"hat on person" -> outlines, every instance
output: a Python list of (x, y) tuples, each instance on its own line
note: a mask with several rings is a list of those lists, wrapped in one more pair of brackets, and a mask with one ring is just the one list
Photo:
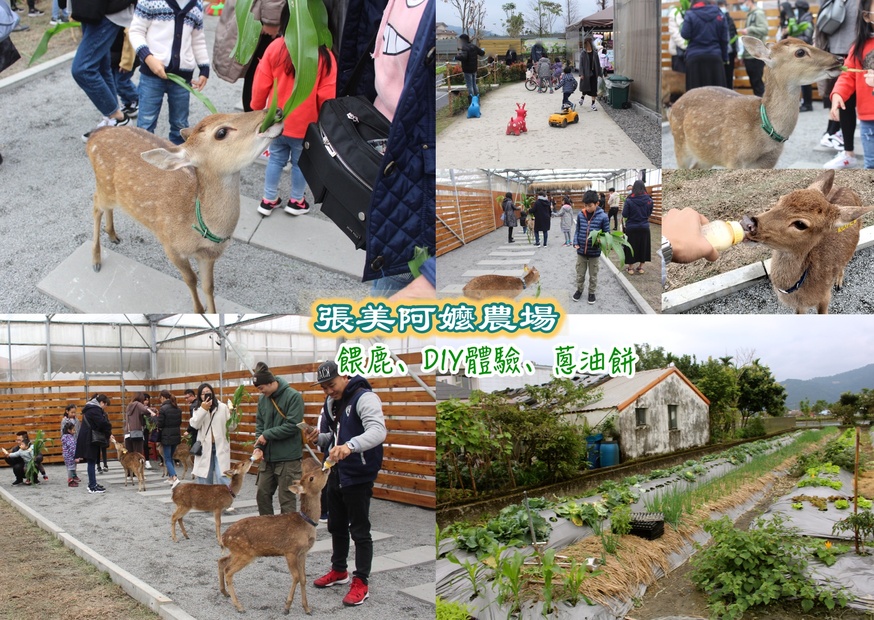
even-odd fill
[(269, 368), (264, 362), (260, 362), (256, 365), (253, 379), (253, 383), (256, 387), (262, 385), (270, 384), (276, 380)]
[(336, 362), (329, 360), (320, 364), (317, 371), (317, 382), (313, 385), (319, 385), (331, 381), (339, 376), (339, 371)]

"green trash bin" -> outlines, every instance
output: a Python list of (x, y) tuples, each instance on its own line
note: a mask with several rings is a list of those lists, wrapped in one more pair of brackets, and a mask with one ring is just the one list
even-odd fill
[(621, 75), (612, 75), (606, 79), (608, 96), (608, 104), (615, 109), (627, 108), (630, 107), (629, 94), (629, 88), (633, 80)]

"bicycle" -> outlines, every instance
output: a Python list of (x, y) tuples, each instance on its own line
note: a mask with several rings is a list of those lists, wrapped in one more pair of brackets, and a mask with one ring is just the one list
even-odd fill
[[(540, 79), (535, 76), (531, 76), (526, 79), (525, 85), (526, 89), (532, 92), (536, 90), (540, 87)], [(559, 78), (553, 76), (550, 81), (553, 89), (557, 89), (559, 86)]]

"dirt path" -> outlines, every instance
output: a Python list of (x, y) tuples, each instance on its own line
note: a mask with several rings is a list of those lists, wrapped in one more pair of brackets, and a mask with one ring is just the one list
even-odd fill
[(87, 618), (91, 620), (145, 620), (159, 617), (132, 599), (117, 585), (112, 583), (106, 575), (76, 556), (57, 540), (27, 520), (4, 501), (0, 500), (0, 520), (3, 524), (7, 543), (4, 562), (0, 562), (0, 618), (30, 617), (35, 618)]
[[(697, 589), (689, 577), (692, 567), (690, 562), (687, 562), (649, 589), (635, 610), (628, 616), (628, 620), (650, 620), (670, 616), (684, 616), (708, 618), (707, 599), (704, 593)], [(749, 612), (744, 616), (744, 620), (806, 620), (810, 619), (847, 620), (870, 620), (871, 616), (851, 609), (839, 609), (830, 612), (823, 607), (804, 613), (798, 604), (783, 602), (779, 608), (775, 605)], [(788, 476), (779, 480), (763, 498), (734, 524), (738, 530), (748, 530), (752, 522), (767, 510), (774, 501), (793, 487), (797, 480)]]

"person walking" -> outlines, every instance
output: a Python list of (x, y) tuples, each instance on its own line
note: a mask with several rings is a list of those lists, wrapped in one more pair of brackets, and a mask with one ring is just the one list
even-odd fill
[(540, 233), (543, 232), (543, 247), (547, 247), (548, 239), (548, 235), (551, 225), (552, 206), (546, 196), (541, 194), (534, 203), (531, 208), (531, 213), (534, 218), (534, 225), (535, 247), (540, 246)]
[[(651, 243), (649, 221), (654, 206), (651, 198), (647, 193), (644, 181), (638, 180), (633, 183), (631, 195), (626, 198), (622, 212), (624, 223), (624, 229), (631, 247), (624, 247), (626, 270), (629, 275), (634, 273), (644, 274), (644, 262), (651, 262)], [(637, 263), (636, 270), (632, 267)]]
[(355, 544), (355, 567), (349, 591), (342, 601), (345, 606), (361, 605), (369, 596), (369, 583), (373, 554), (373, 546), (369, 511), (374, 482), (382, 465), (384, 443), (387, 434), (381, 402), (365, 378), (359, 376), (340, 375), (336, 362), (327, 361), (318, 366), (317, 381), (326, 395), (319, 422), (319, 428), (311, 430), (307, 439), (317, 442), (320, 450), (334, 464), (330, 471), (328, 482), (328, 528), (332, 541), (331, 570), (314, 581), (315, 587), (322, 588), (349, 583), (347, 563), (351, 539)]
[(273, 496), (278, 491), (280, 514), (296, 511), (296, 497), (287, 487), (301, 477), (302, 436), (297, 424), (303, 421), (304, 406), (302, 395), (280, 377), (275, 377), (263, 361), (256, 365), (253, 383), (261, 394), (258, 401), (255, 431), (256, 436), (254, 457), (259, 463), (256, 499), (260, 515), (274, 515)]
[(181, 443), (181, 435), (182, 413), (178, 406), (174, 395), (165, 389), (160, 392), (161, 406), (156, 417), (157, 426), (161, 436), (161, 444), (163, 448), (163, 456), (169, 482), (175, 487), (179, 482), (175, 470), (174, 455), (176, 448)]
[(230, 412), (226, 404), (218, 401), (211, 385), (203, 382), (198, 389), (198, 400), (200, 404), (193, 414), (190, 424), (198, 433), (198, 439), (201, 443), (201, 453), (194, 458), (193, 473), (198, 484), (229, 484), (230, 480), (222, 474), (230, 469), (230, 444), (227, 433), (236, 429), (236, 424), (228, 424)]
[(618, 218), (619, 208), (619, 196), (616, 192), (614, 187), (608, 188), (607, 203), (607, 209), (608, 216), (613, 222), (613, 230), (619, 230)]
[(577, 229), (573, 247), (577, 250), (576, 277), (577, 288), (572, 297), (573, 301), (577, 302), (581, 299), (585, 285), (586, 274), (589, 273), (589, 286), (587, 300), (589, 304), (594, 304), (596, 300), (597, 277), (601, 252), (600, 247), (596, 245), (588, 238), (591, 231), (598, 230), (610, 234), (609, 217), (599, 206), (598, 195), (595, 190), (587, 190), (583, 197), (583, 209), (577, 216)]
[(738, 54), (738, 31), (735, 23), (728, 11), (727, 0), (717, 0), (717, 4), (724, 16), (728, 30), (728, 63), (724, 65), (725, 79), (725, 86), (729, 89), (733, 89), (734, 69)]
[(581, 98), (579, 102), (580, 106), (584, 105), (586, 95), (591, 96), (591, 111), (597, 111), (596, 101), (597, 93), (598, 79), (604, 75), (597, 52), (594, 45), (594, 39), (590, 36), (585, 37), (580, 55), (580, 86)]
[(105, 493), (105, 488), (97, 483), (95, 469), (101, 455), (101, 444), (93, 442), (94, 432), (102, 433), (108, 442), (114, 440), (112, 433), (112, 426), (105, 412), (110, 403), (110, 399), (105, 394), (97, 394), (87, 402), (82, 411), (83, 422), (81, 430), (77, 437), (75, 453), (75, 458), (84, 460), (87, 464), (88, 482), (88, 492), (92, 494), (100, 494)]
[(686, 13), (680, 34), (688, 41), (686, 53), (686, 90), (707, 86), (725, 86), (725, 77), (724, 64), (728, 62), (728, 30), (724, 14), (715, 4), (715, 0), (697, 0)]
[[(756, 38), (765, 43), (768, 36), (768, 29), (767, 18), (764, 11), (757, 6), (756, 0), (744, 0), (741, 6), (742, 10), (748, 13), (744, 28), (738, 30), (738, 35), (750, 36)], [(762, 98), (765, 88), (763, 80), (764, 62), (752, 56), (745, 48), (741, 55), (742, 60), (747, 72), (754, 95)]]
[[(127, 431), (124, 441), (125, 447), (128, 451), (135, 452), (145, 455), (144, 445), (147, 440), (144, 435), (144, 429), (145, 419), (151, 417), (152, 413), (145, 404), (147, 394), (142, 392), (138, 392), (127, 406), (125, 415)], [(148, 459), (146, 461), (147, 469), (151, 469)]]
[(684, 12), (679, 4), (670, 8), (668, 12), (668, 24), (669, 40), (668, 49), (671, 60), (671, 70), (685, 74), (686, 70), (685, 60), (686, 46), (686, 40), (679, 34), (684, 20)]
[(504, 225), (508, 228), (508, 243), (514, 243), (515, 241), (513, 237), (513, 229), (517, 226), (518, 222), (516, 217), (515, 206), (511, 192), (507, 192), (502, 203)]
[(559, 210), (560, 226), (565, 238), (564, 246), (569, 248), (572, 244), (571, 239), (571, 233), (573, 226), (573, 209), (569, 196), (564, 196), (562, 206)]
[(458, 38), (458, 53), (455, 57), (455, 60), (460, 61), (468, 93), (471, 98), (480, 94), (477, 83), (478, 57), (485, 56), (485, 51), (470, 41), (470, 37), (466, 34), (461, 34)]

